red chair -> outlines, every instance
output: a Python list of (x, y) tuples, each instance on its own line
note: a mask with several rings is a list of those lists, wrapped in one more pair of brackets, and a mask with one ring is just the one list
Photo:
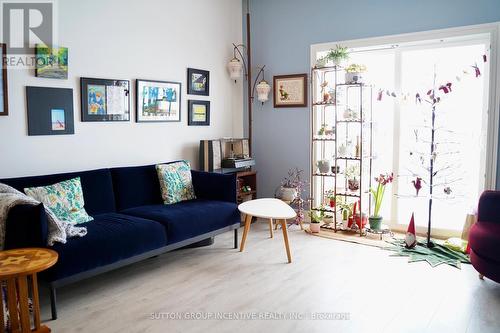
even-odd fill
[(485, 276), (494, 281), (500, 283), (500, 191), (485, 191), (480, 197), (478, 211), (478, 220), (471, 228), (469, 237), (470, 253), (471, 262), (474, 267), (479, 273), (481, 278)]

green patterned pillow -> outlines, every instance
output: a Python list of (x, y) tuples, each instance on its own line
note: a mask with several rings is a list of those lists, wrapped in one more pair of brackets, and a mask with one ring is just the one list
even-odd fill
[(92, 217), (88, 215), (84, 208), (84, 201), (82, 188), (80, 178), (78, 177), (73, 179), (47, 186), (27, 188), (23, 189), (25, 193), (36, 200), (42, 202), (46, 208), (50, 209), (58, 219), (69, 223), (76, 224), (92, 221)]
[(164, 204), (171, 204), (186, 200), (196, 199), (191, 177), (191, 169), (189, 161), (180, 161), (175, 163), (156, 165), (156, 167), (161, 189), (162, 197)]

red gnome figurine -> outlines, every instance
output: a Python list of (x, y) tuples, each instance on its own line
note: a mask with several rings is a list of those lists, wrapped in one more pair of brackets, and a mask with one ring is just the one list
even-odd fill
[(416, 190), (416, 194), (418, 197), (419, 192), (422, 187), (421, 180), (422, 182), (422, 178), (418, 177), (417, 176), (416, 180), (413, 180), (412, 182)]
[(405, 243), (407, 248), (411, 248), (415, 247), (417, 243), (415, 231), (414, 216), (413, 212), (412, 215), (407, 231), (405, 238)]

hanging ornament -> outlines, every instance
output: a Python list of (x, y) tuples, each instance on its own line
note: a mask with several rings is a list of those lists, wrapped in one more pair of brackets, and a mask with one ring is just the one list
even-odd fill
[(414, 217), (414, 213), (412, 213), (412, 216), (406, 233), (405, 238), (405, 242), (406, 248), (413, 248), (415, 247), (417, 243), (415, 230)]
[(485, 53), (483, 56), (483, 62), (486, 63), (487, 61), (487, 56)]
[(447, 94), (452, 91), (451, 87), (452, 85), (453, 84), (449, 82), (444, 85), (441, 85), (439, 88), (439, 90), (441, 90), (446, 94)]
[(381, 89), (379, 89), (377, 96), (377, 101), (381, 101), (382, 99), (383, 94), (383, 90)]
[(422, 187), (422, 182), (421, 184), (422, 178), (418, 177), (416, 177), (416, 179), (412, 181), (413, 185), (415, 188), (416, 192), (416, 196), (418, 196), (419, 192)]
[(473, 67), (474, 68), (475, 74), (476, 79), (477, 77), (481, 76), (481, 73), (479, 67), (478, 68), (477, 63), (471, 67)]
[(452, 193), (452, 189), (448, 186), (444, 188), (444, 193), (448, 195), (450, 195)]

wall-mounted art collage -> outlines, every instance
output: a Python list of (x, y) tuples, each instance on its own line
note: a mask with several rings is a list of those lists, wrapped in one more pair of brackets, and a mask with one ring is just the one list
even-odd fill
[[(74, 134), (73, 89), (61, 88), (26, 86), (28, 129), (28, 135), (51, 135)], [(122, 122), (130, 121), (130, 105), (131, 89), (129, 80), (80, 77), (81, 105), (81, 122)], [(181, 82), (136, 79), (136, 122), (143, 123), (152, 122), (181, 122), (182, 86)], [(59, 47), (37, 44), (34, 49), (35, 69), (35, 77), (53, 79), (68, 80), (69, 64), (69, 51), (67, 47)], [(210, 86), (210, 72), (206, 70), (187, 68), (187, 95), (209, 96)], [(189, 99), (187, 122), (189, 126), (210, 126), (210, 101), (205, 100)], [(0, 70), (0, 116), (8, 115), (8, 108), (6, 52), (6, 44), (0, 44), (2, 59)]]

